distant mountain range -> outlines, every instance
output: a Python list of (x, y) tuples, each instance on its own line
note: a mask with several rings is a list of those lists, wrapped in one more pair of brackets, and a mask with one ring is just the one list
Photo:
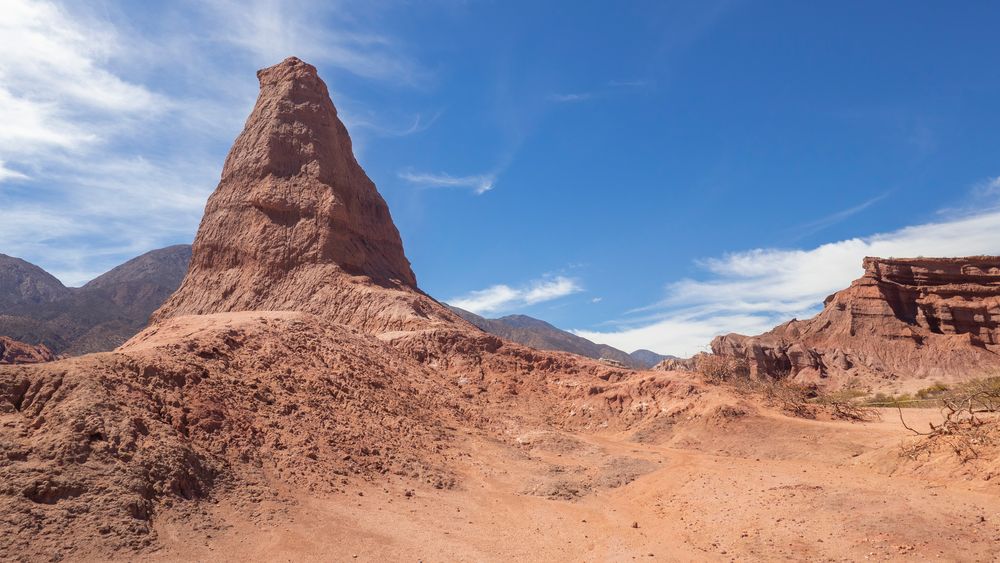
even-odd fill
[[(146, 253), (115, 268), (79, 288), (69, 288), (43, 269), (24, 260), (0, 254), (0, 335), (28, 344), (43, 344), (58, 355), (76, 355), (114, 349), (146, 326), (150, 316), (180, 285), (186, 273), (191, 256), (191, 245), (176, 245)], [(485, 332), (537, 349), (569, 352), (590, 358), (613, 360), (633, 369), (647, 369), (669, 357), (646, 350), (636, 350), (630, 354), (610, 346), (596, 343), (529, 316), (513, 315), (495, 319), (489, 319), (449, 305), (451, 310)]]
[(647, 369), (672, 356), (664, 356), (648, 350), (639, 350), (629, 353), (607, 345), (595, 343), (589, 340), (560, 329), (544, 321), (523, 315), (511, 315), (493, 319), (488, 319), (465, 310), (449, 305), (450, 309), (469, 322), (484, 331), (512, 341), (538, 349), (568, 352), (592, 358), (613, 360), (635, 369)]
[(43, 344), (57, 354), (73, 355), (110, 350), (122, 344), (146, 325), (149, 317), (179, 286), (186, 272), (191, 255), (191, 245), (177, 245), (149, 252), (127, 262), (96, 278), (80, 288), (69, 288), (41, 268), (23, 260), (0, 254), (0, 334), (28, 344)]

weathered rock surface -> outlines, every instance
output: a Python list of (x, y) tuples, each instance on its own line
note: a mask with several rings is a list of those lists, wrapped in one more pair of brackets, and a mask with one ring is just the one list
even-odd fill
[(0, 364), (16, 364), (39, 363), (55, 360), (55, 355), (45, 346), (41, 344), (37, 345), (31, 345), (8, 338), (0, 335)]
[(80, 288), (68, 288), (42, 269), (22, 260), (0, 256), (0, 335), (24, 342), (39, 342), (58, 354), (73, 355), (110, 350), (122, 344), (146, 326), (150, 315), (176, 290), (185, 274), (191, 254), (190, 245), (177, 245), (148, 252), (123, 264), (100, 276)]
[(810, 320), (792, 320), (762, 335), (753, 337), (734, 334), (717, 337), (712, 343), (713, 353), (746, 358), (756, 374), (812, 381), (825, 381), (837, 387), (853, 380), (878, 387), (890, 381), (917, 379), (949, 381), (996, 375), (1000, 369), (1000, 257), (979, 256), (966, 258), (864, 259), (865, 274), (848, 288), (827, 298), (823, 311)]
[(155, 320), (181, 315), (253, 310), (295, 310), (309, 312), (374, 333), (422, 326), (435, 321), (453, 322), (458, 318), (417, 289), (415, 277), (404, 254), (402, 243), (386, 204), (353, 155), (351, 140), (315, 68), (293, 57), (276, 65), (258, 72), (261, 93), (246, 125), (227, 157), (220, 183), (209, 200), (195, 241), (190, 269), (179, 290), (155, 313)]
[(652, 370), (665, 371), (693, 371), (696, 366), (696, 357), (689, 358), (667, 358), (653, 366)]
[(94, 354), (36, 366), (8, 366), (0, 370), (0, 556), (9, 560), (14, 554), (69, 553), (72, 559), (104, 560), (116, 550), (139, 551), (154, 542), (153, 517), (171, 507), (186, 514), (200, 500), (230, 492), (239, 504), (260, 500), (268, 478), (309, 490), (332, 492), (345, 485), (347, 476), (391, 474), (448, 485), (437, 443), (447, 434), (437, 413), (441, 394), (421, 367), (373, 339), (360, 337), (354, 330), (299, 313), (239, 313), (171, 319), (143, 332), (119, 352)]

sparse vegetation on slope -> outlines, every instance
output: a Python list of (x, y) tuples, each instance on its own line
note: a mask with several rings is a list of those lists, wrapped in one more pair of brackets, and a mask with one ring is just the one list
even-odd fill
[(858, 395), (851, 391), (828, 392), (815, 385), (798, 383), (786, 378), (776, 378), (752, 375), (748, 362), (743, 358), (710, 354), (702, 354), (695, 358), (696, 371), (704, 376), (708, 382), (731, 387), (741, 394), (761, 397), (765, 403), (778, 408), (788, 414), (803, 418), (816, 418), (823, 412), (834, 419), (862, 422), (876, 420), (880, 417), (877, 410), (857, 401)]

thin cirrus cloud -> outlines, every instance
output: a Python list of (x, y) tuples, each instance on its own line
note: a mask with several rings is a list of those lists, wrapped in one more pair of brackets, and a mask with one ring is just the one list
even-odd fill
[(79, 14), (71, 14), (54, 4), (23, 0), (11, 0), (4, 5), (4, 15), (0, 19), (0, 33), (5, 39), (5, 47), (0, 53), (0, 119), (5, 125), (0, 130), (0, 150), (5, 158), (31, 157), (50, 150), (77, 151), (106, 138), (123, 119), (151, 115), (166, 104), (164, 99), (141, 85), (124, 80), (109, 70), (105, 62), (124, 50), (119, 34), (111, 26)]
[[(318, 3), (307, 0), (290, 0), (279, 2), (272, 0), (209, 0), (198, 4), (206, 18), (220, 24), (211, 28), (215, 38), (249, 53), (260, 64), (272, 64), (292, 54), (307, 60), (338, 67), (358, 76), (375, 79), (420, 84), (428, 80), (431, 73), (405, 55), (405, 49), (390, 37), (358, 23), (366, 19), (360, 15), (379, 9), (374, 3), (343, 1)], [(316, 21), (323, 21), (328, 25), (318, 26)]]
[(623, 93), (627, 90), (632, 89), (636, 90), (647, 87), (650, 83), (644, 80), (612, 80), (607, 82), (606, 87), (590, 91), (559, 93), (552, 93), (547, 96), (548, 101), (556, 103), (577, 103)]
[[(31, 0), (6, 0), (0, 18), (0, 36), (5, 38), (0, 60), (0, 186), (5, 201), (0, 208), (0, 251), (37, 263), (69, 285), (79, 285), (128, 258), (152, 249), (192, 238), (206, 199), (217, 182), (222, 160), (257, 92), (252, 71), (296, 53), (333, 71), (406, 86), (421, 84), (430, 74), (408, 56), (406, 48), (368, 24), (381, 8), (362, 2), (344, 1), (318, 8), (300, 0), (279, 3), (272, 0), (181, 2), (158, 7), (163, 12), (140, 27), (120, 25), (123, 5)], [(418, 133), (433, 124), (436, 114), (406, 120), (406, 127), (394, 127), (378, 111), (349, 101), (344, 121), (359, 115), (381, 126), (364, 128), (374, 136), (401, 136)], [(364, 133), (355, 137), (356, 148), (363, 143)]]
[(15, 170), (12, 170), (6, 167), (4, 162), (0, 160), (0, 184), (5, 180), (12, 179), (27, 179), (28, 177), (24, 174)]
[(552, 94), (547, 97), (551, 101), (559, 103), (568, 103), (585, 101), (594, 97), (594, 93), (585, 92), (580, 93)]
[(493, 189), (496, 181), (496, 174), (487, 174), (463, 176), (455, 176), (445, 173), (426, 173), (410, 171), (404, 171), (397, 174), (401, 179), (423, 188), (459, 188), (470, 189), (477, 195), (481, 195)]
[(800, 232), (796, 238), (802, 238), (814, 234), (834, 225), (842, 222), (864, 211), (888, 197), (893, 192), (887, 191), (852, 207), (835, 212), (816, 220), (799, 225), (797, 228)]
[(983, 183), (979, 192), (994, 196), (992, 201), (981, 200), (980, 212), (898, 229), (894, 231), (833, 242), (809, 249), (756, 249), (704, 260), (699, 263), (706, 273), (705, 279), (686, 279), (667, 285), (665, 297), (657, 303), (630, 312), (607, 329), (571, 331), (580, 336), (627, 350), (646, 348), (662, 353), (686, 356), (707, 350), (712, 337), (731, 332), (758, 334), (792, 318), (805, 318), (819, 312), (825, 297), (846, 287), (863, 273), (861, 262), (864, 257), (964, 256), (1000, 253), (1000, 211), (995, 193), (988, 187), (995, 184), (1000, 190), (1000, 180), (992, 179)]
[(447, 300), (449, 304), (477, 314), (489, 314), (503, 312), (554, 300), (583, 291), (582, 287), (578, 281), (564, 276), (555, 276), (538, 279), (520, 287), (513, 287), (503, 284), (495, 285), (482, 290), (473, 291), (461, 296)]

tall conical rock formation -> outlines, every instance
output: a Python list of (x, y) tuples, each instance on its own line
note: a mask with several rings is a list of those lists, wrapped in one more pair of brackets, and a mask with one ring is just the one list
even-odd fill
[(180, 315), (252, 310), (298, 310), (312, 313), (374, 333), (410, 328), (435, 320), (456, 321), (452, 313), (420, 292), (387, 205), (354, 157), (350, 138), (315, 67), (293, 57), (258, 72), (261, 92), (246, 125), (227, 157), (219, 186), (209, 199), (195, 242), (189, 271), (179, 290), (152, 316), (154, 321)]

